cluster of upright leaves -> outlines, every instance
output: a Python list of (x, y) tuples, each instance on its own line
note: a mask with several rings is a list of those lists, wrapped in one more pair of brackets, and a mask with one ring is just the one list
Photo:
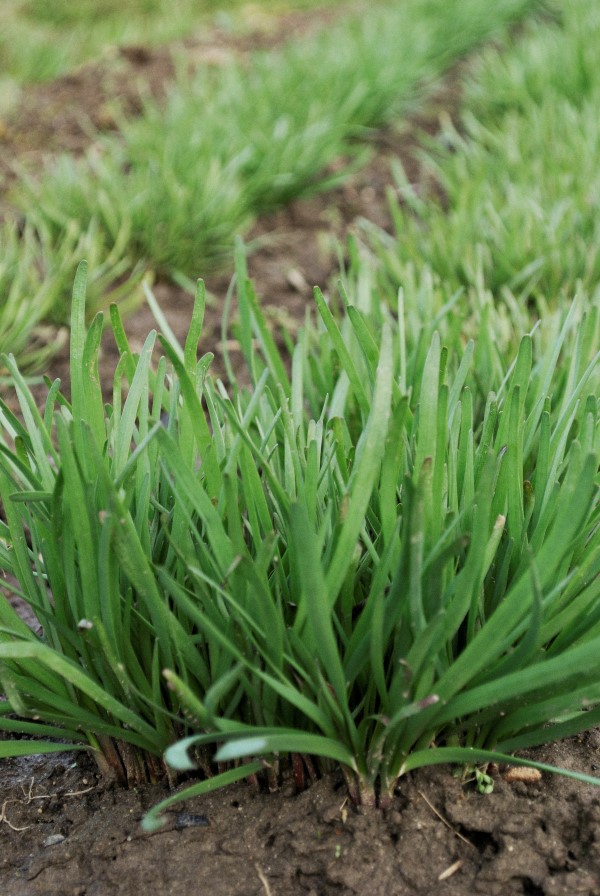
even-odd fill
[[(387, 801), (399, 774), (420, 765), (447, 761), (472, 762), (582, 730), (598, 721), (598, 614), (600, 546), (598, 507), (598, 307), (581, 300), (556, 316), (550, 341), (522, 338), (516, 359), (483, 403), (470, 367), (475, 347), (470, 342), (460, 359), (457, 340), (449, 354), (434, 332), (426, 354), (399, 327), (392, 342), (384, 325), (380, 346), (372, 318), (349, 305), (340, 329), (319, 294), (316, 300), (324, 327), (315, 352), (304, 342), (296, 348), (288, 397), (292, 418), (290, 434), (308, 464), (286, 481), (286, 495), (294, 498), (286, 547), (274, 569), (272, 588), (283, 568), (298, 578), (292, 593), (293, 621), (280, 631), (295, 673), (285, 688), (263, 676), (262, 707), (273, 690), (294, 708), (294, 729), (284, 730), (282, 705), (276, 728), (236, 725), (204, 714), (205, 725), (219, 731), (190, 738), (167, 753), (177, 767), (189, 767), (185, 751), (194, 744), (227, 740), (216, 755), (221, 761), (284, 751), (317, 753), (344, 764), (356, 799)], [(297, 486), (308, 475), (310, 451), (319, 449), (328, 466), (308, 481), (342, 478), (341, 496), (330, 487), (320, 497)], [(320, 431), (316, 447), (293, 409), (306, 406), (327, 425), (335, 444), (323, 455)]]
[(511, 45), (484, 48), (466, 81), (466, 100), (459, 129), (446, 120), (440, 137), (427, 141), (422, 160), (444, 201), (418, 194), (400, 165), (396, 165), (397, 192), (390, 198), (398, 239), (388, 239), (384, 233), (375, 237), (385, 272), (396, 284), (404, 281), (406, 265), (428, 266), (448, 289), (478, 286), (482, 281), (498, 297), (512, 293), (520, 303), (534, 302), (541, 317), (557, 295), (571, 296), (580, 281), (586, 290), (595, 290), (600, 277), (600, 229), (597, 211), (600, 194), (597, 161), (600, 132), (600, 79), (593, 49), (600, 37), (600, 9), (582, 0), (566, 0), (554, 20), (526, 25)]
[(320, 326), (307, 325), (295, 348), (289, 373), (260, 312), (240, 255), (238, 261), (239, 341), (248, 363), (253, 389), (226, 388), (208, 372), (211, 357), (195, 358), (204, 309), (201, 289), (185, 348), (160, 340), (168, 358), (151, 367), (152, 333), (138, 358), (131, 353), (115, 311), (111, 322), (121, 353), (111, 405), (104, 406), (96, 373), (101, 317), (84, 333), (84, 270), (76, 280), (72, 342), (72, 402), (53, 384), (41, 416), (11, 359), (24, 424), (3, 407), (0, 492), (5, 507), (0, 558), (44, 630), (30, 630), (5, 602), (0, 603), (0, 681), (8, 699), (0, 712), (0, 729), (52, 737), (54, 741), (0, 740), (0, 755), (64, 748), (55, 738), (93, 745), (103, 762), (131, 781), (156, 772), (155, 758), (182, 733), (190, 736), (167, 755), (181, 766), (187, 747), (220, 743), (218, 761), (251, 760), (198, 786), (209, 789), (260, 768), (260, 757), (292, 752), (342, 764), (355, 799), (386, 802), (399, 775), (423, 763), (488, 759), (491, 753), (537, 744), (594, 725), (600, 713), (600, 583), (598, 359), (599, 305), (578, 300), (557, 318), (551, 341), (525, 335), (515, 358), (484, 396), (473, 368), (474, 346), (455, 339), (443, 346), (437, 331), (410, 334), (398, 317), (359, 294), (338, 313), (316, 292)]
[[(50, 283), (40, 275), (36, 261), (40, 253), (32, 228), (26, 228), (21, 235), (15, 225), (4, 227), (0, 263), (0, 293), (2, 300), (0, 307), (0, 344), (3, 350), (11, 350), (22, 358), (26, 362), (35, 359), (35, 351), (32, 351), (33, 335), (41, 320), (51, 312), (55, 299)], [(29, 301), (23, 301), (24, 294), (29, 297)]]
[(52, 235), (52, 227), (41, 217), (31, 211), (22, 227), (10, 221), (3, 222), (0, 227), (0, 353), (10, 353), (17, 357), (21, 368), (41, 369), (45, 360), (65, 343), (58, 338), (59, 330), (69, 319), (69, 299), (75, 270), (82, 256), (87, 257), (93, 269), (88, 288), (88, 311), (93, 311), (111, 301), (120, 301), (123, 309), (139, 300), (142, 268), (134, 263), (127, 250), (129, 234), (125, 221), (110, 237), (110, 248), (94, 217), (83, 230), (75, 220), (63, 222), (62, 236), (58, 245)]
[[(4, 437), (0, 478), (5, 520), (2, 524), (2, 566), (16, 576), (21, 593), (43, 629), (35, 635), (3, 600), (0, 610), (3, 629), (0, 679), (10, 703), (2, 705), (2, 715), (11, 710), (36, 720), (26, 725), (2, 717), (0, 728), (91, 742), (119, 777), (136, 777), (143, 766), (136, 754), (157, 754), (174, 736), (169, 702), (160, 687), (160, 670), (178, 639), (187, 644), (186, 635), (172, 625), (168, 639), (162, 637), (167, 611), (148, 564), (154, 554), (161, 508), (157, 503), (164, 491), (154, 449), (131, 456), (132, 437), (142, 442), (163, 411), (160, 403), (148, 406), (150, 354), (155, 334), (150, 334), (140, 358), (134, 361), (114, 310), (115, 335), (123, 352), (115, 377), (114, 403), (105, 411), (98, 379), (97, 360), (103, 321), (99, 314), (86, 336), (84, 321), (85, 267), (81, 267), (74, 288), (71, 349), (71, 403), (60, 392), (59, 380), (51, 385), (43, 412), (39, 413), (12, 356), (5, 359), (21, 406), (21, 421), (2, 403)], [(31, 744), (9, 741), (2, 744), (2, 756), (30, 752)], [(126, 402), (121, 401), (121, 379), (126, 371), (131, 378)], [(120, 754), (112, 743), (121, 740), (131, 746)], [(36, 750), (56, 749), (51, 743), (38, 743)]]

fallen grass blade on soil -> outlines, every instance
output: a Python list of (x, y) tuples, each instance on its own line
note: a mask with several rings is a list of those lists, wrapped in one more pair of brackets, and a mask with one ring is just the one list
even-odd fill
[[(183, 349), (161, 340), (166, 357), (152, 366), (153, 333), (138, 357), (129, 349), (115, 309), (113, 323), (121, 354), (111, 404), (103, 406), (97, 375), (101, 315), (86, 332), (84, 319), (85, 268), (80, 268), (74, 289), (71, 404), (54, 384), (40, 414), (12, 358), (4, 362), (14, 377), (23, 423), (2, 406), (0, 561), (43, 629), (33, 632), (5, 601), (0, 602), (0, 681), (7, 701), (0, 715), (0, 730), (27, 736), (31, 752), (74, 744), (92, 746), (102, 768), (129, 782), (156, 778), (163, 770), (161, 754), (180, 737), (189, 738), (166, 755), (178, 763), (190, 743), (211, 775), (214, 743), (217, 762), (263, 761), (272, 787), (290, 753), (317, 756), (321, 770), (341, 764), (354, 800), (385, 805), (400, 774), (433, 761), (476, 762), (490, 753), (515, 750), (588, 728), (600, 717), (600, 579), (598, 367), (599, 304), (580, 302), (563, 314), (559, 349), (523, 335), (517, 357), (506, 363), (494, 394), (480, 395), (476, 373), (462, 363), (463, 345), (432, 334), (425, 356), (417, 333), (400, 340), (397, 320), (376, 305), (337, 309), (319, 295), (320, 326), (306, 325), (295, 350), (290, 379), (280, 380), (272, 339), (241, 267), (239, 297), (248, 304), (240, 318), (254, 338), (238, 334), (249, 355), (252, 389), (233, 383), (228, 390), (208, 372), (210, 357), (195, 359), (205, 297), (200, 286), (187, 345)], [(0, 757), (12, 749), (13, 740), (2, 740)], [(398, 386), (402, 355), (406, 389)]]

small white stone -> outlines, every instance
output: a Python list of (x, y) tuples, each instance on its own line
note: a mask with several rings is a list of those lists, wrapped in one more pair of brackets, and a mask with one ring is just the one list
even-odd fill
[(57, 845), (64, 841), (66, 839), (64, 835), (59, 833), (48, 836), (43, 842), (42, 845), (44, 847), (49, 847)]

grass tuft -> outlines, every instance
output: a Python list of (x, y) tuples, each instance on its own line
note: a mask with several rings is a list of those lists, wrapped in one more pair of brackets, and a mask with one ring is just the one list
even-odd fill
[[(0, 681), (7, 699), (0, 713), (0, 730), (21, 732), (32, 751), (91, 745), (102, 767), (129, 783), (159, 776), (164, 749), (173, 766), (190, 767), (189, 749), (228, 770), (195, 787), (197, 793), (266, 767), (272, 785), (289, 754), (313, 756), (321, 770), (341, 764), (356, 802), (386, 805), (401, 774), (431, 762), (475, 763), (583, 730), (600, 719), (600, 586), (598, 346), (598, 302), (580, 300), (555, 312), (557, 320), (520, 337), (517, 354), (508, 364), (487, 356), (491, 343), (466, 349), (445, 311), (423, 333), (413, 331), (371, 296), (347, 291), (342, 309), (316, 292), (319, 324), (307, 324), (298, 339), (288, 377), (238, 256), (239, 342), (245, 349), (251, 389), (234, 382), (227, 388), (210, 374), (210, 356), (195, 360), (205, 297), (200, 283), (187, 344), (182, 348), (160, 337), (164, 356), (153, 366), (154, 332), (136, 357), (128, 347), (115, 309), (112, 320), (121, 350), (112, 402), (104, 407), (96, 374), (102, 316), (84, 329), (85, 267), (80, 268), (73, 293), (71, 404), (54, 384), (40, 414), (12, 358), (5, 361), (15, 380), (23, 423), (2, 406), (0, 562), (42, 627), (32, 631), (6, 602), (0, 603)], [(473, 357), (491, 372), (482, 388)], [(14, 741), (3, 740), (0, 756), (14, 749)]]

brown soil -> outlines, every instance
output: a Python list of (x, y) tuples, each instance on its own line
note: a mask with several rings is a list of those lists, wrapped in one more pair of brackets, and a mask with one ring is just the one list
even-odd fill
[[(537, 782), (510, 781), (498, 772), (493, 793), (483, 796), (443, 767), (416, 772), (401, 781), (391, 807), (385, 812), (358, 810), (348, 803), (340, 777), (325, 777), (300, 795), (260, 793), (245, 783), (171, 808), (162, 831), (146, 835), (138, 824), (146, 811), (167, 793), (160, 787), (126, 790), (104, 787), (87, 759), (67, 754), (59, 757), (4, 761), (0, 774), (0, 891), (6, 896), (125, 896), (142, 892), (160, 896), (188, 896), (207, 893), (217, 896), (461, 896), (480, 893), (486, 896), (600, 894), (600, 791), (572, 780), (545, 775)], [(600, 735), (595, 732), (536, 752), (539, 759), (590, 772), (600, 758)]]
[[(382, 813), (358, 810), (348, 803), (340, 778), (328, 776), (303, 793), (265, 794), (243, 784), (172, 809), (165, 829), (149, 836), (138, 825), (144, 812), (167, 794), (158, 786), (127, 791), (105, 784), (86, 755), (69, 753), (58, 756), (5, 760), (0, 765), (0, 893), (4, 896), (132, 896), (138, 892), (174, 896), (208, 892), (215, 896), (384, 896), (464, 896), (478, 892), (487, 896), (600, 894), (600, 790), (549, 774), (534, 782), (511, 781), (498, 772), (493, 793), (484, 797), (445, 767), (414, 773), (401, 781), (391, 808)], [(258, 222), (247, 240), (256, 247), (248, 266), (270, 318), (292, 329), (303, 318), (313, 284), (327, 285), (339, 268), (336, 246), (363, 216), (388, 229), (385, 192), (390, 182), (389, 156), (400, 155), (411, 181), (427, 186), (417, 156), (418, 130), (435, 131), (440, 111), (455, 113), (460, 94), (456, 74), (437, 91), (424, 114), (376, 137), (372, 161), (335, 192), (298, 201)], [(160, 96), (173, 70), (169, 51), (130, 48), (48, 85), (25, 92), (18, 114), (0, 126), (0, 175), (16, 157), (30, 165), (52, 150), (83, 151), (93, 137), (92, 128), (113, 128), (116, 101), (131, 114), (139, 107), (139, 86)], [(215, 33), (186, 46), (190, 55), (217, 64), (228, 55), (271, 44), (316, 20), (294, 15), (272, 30), (237, 40)], [(600, 732), (595, 732), (535, 752), (536, 759), (593, 774), (600, 764)], [(177, 336), (184, 338), (192, 304), (189, 294), (163, 281), (154, 291)], [(231, 272), (207, 279), (211, 296), (201, 350), (218, 350), (221, 309)], [(133, 344), (139, 344), (155, 324), (149, 311), (142, 307), (126, 324)], [(116, 361), (108, 342), (101, 363), (108, 384)], [(55, 359), (48, 373), (68, 378), (65, 353)]]

